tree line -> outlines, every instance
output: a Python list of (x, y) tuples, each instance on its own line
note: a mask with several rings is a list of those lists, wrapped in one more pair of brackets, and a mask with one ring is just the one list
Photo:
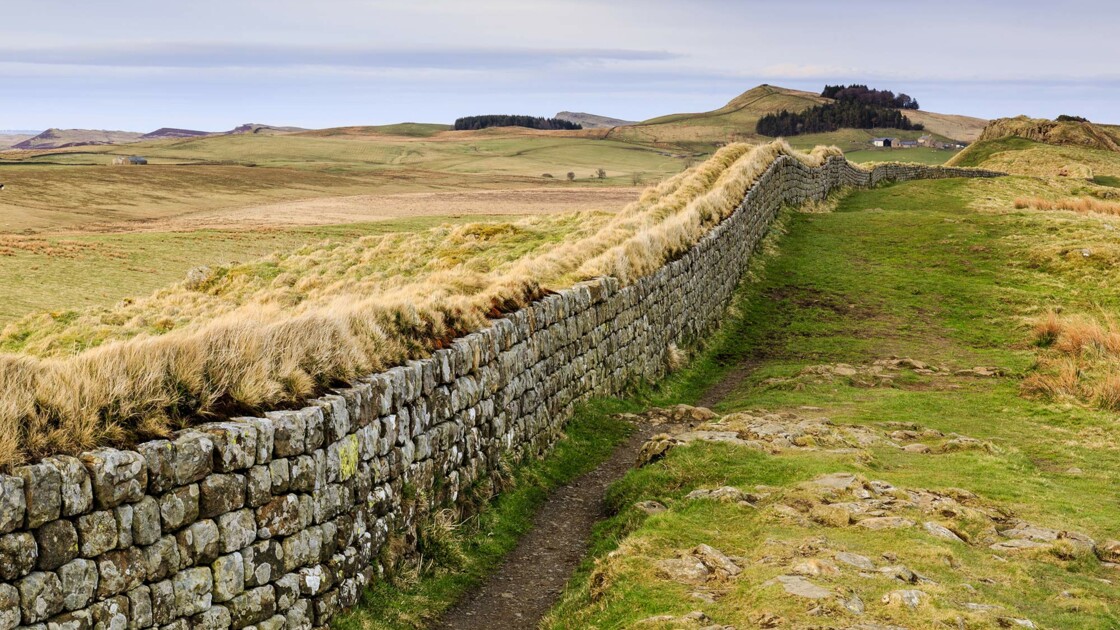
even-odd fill
[(906, 130), (924, 130), (923, 125), (912, 122), (898, 109), (863, 103), (853, 100), (843, 100), (832, 103), (815, 106), (798, 114), (784, 110), (778, 113), (764, 115), (757, 123), (756, 131), (761, 135), (775, 137), (836, 131), (841, 128), (869, 129), (876, 128), (888, 128)]
[(480, 115), (457, 118), (454, 123), (453, 130), (477, 130), (492, 127), (504, 127), (515, 126), (546, 130), (577, 130), (582, 129), (582, 125), (555, 118), (536, 117), (524, 115)]
[(820, 96), (835, 99), (839, 101), (848, 101), (888, 108), (903, 109), (919, 109), (919, 102), (906, 94), (902, 93), (895, 95), (892, 91), (872, 89), (862, 84), (846, 85), (826, 85)]

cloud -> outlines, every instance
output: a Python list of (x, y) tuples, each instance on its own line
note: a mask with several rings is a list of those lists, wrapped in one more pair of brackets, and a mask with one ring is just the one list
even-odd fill
[(507, 69), (545, 67), (562, 63), (585, 63), (661, 61), (679, 58), (675, 54), (663, 51), (612, 49), (448, 48), (413, 49), (348, 46), (268, 44), (129, 42), (123, 43), (38, 47), (0, 47), (0, 58), (9, 63), (61, 66), (91, 66), (129, 68), (275, 68), (303, 66), (412, 69), (428, 68), (449, 69)]

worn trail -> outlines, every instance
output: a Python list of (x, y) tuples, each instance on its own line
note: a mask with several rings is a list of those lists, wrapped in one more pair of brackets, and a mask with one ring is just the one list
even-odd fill
[(647, 425), (640, 427), (600, 466), (553, 493), (535, 516), (532, 528), (522, 539), (500, 568), (477, 590), (445, 613), (436, 627), (445, 630), (498, 630), (536, 627), (557, 600), (567, 581), (586, 554), (588, 541), (594, 524), (606, 516), (603, 501), (607, 487), (620, 478), (631, 468), (643, 443), (655, 432), (655, 428)]

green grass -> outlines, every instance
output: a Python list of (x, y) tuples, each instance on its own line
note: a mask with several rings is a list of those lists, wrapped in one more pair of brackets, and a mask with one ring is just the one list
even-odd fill
[(956, 155), (957, 151), (953, 150), (919, 147), (911, 149), (860, 149), (846, 152), (845, 157), (852, 162), (861, 163), (884, 162), (909, 162), (933, 165), (941, 165)]
[[(682, 498), (701, 487), (769, 485), (777, 496), (798, 496), (797, 484), (823, 473), (845, 471), (908, 488), (965, 488), (988, 504), (1039, 525), (1086, 533), (1100, 541), (1119, 535), (1120, 505), (1108, 498), (1120, 480), (1120, 431), (1111, 415), (1079, 406), (1025, 399), (1018, 382), (1035, 364), (1024, 317), (1051, 303), (1073, 310), (1118, 308), (1120, 290), (1044, 264), (1024, 264), (1026, 248), (1056, 237), (1047, 216), (1022, 212), (986, 213), (970, 209), (971, 198), (996, 194), (1007, 181), (918, 181), (850, 194), (832, 214), (792, 214), (779, 255), (767, 264), (761, 280), (738, 293), (734, 316), (695, 363), (646, 402), (692, 402), (735, 365), (750, 361), (757, 368), (716, 410), (787, 410), (875, 428), (887, 421), (908, 422), (989, 441), (995, 449), (920, 456), (880, 445), (859, 454), (785, 451), (777, 456), (725, 445), (694, 445), (673, 450), (662, 462), (632, 472), (609, 492), (616, 515), (597, 527), (591, 555), (546, 623), (546, 628), (627, 627), (654, 615), (704, 611), (717, 623), (752, 628), (755, 613), (769, 611), (799, 623), (838, 625), (875, 622), (922, 628), (953, 620), (959, 614), (978, 627), (995, 627), (995, 616), (961, 613), (954, 602), (971, 601), (1002, 605), (1008, 617), (1028, 617), (1040, 627), (1112, 628), (1120, 622), (1120, 593), (1103, 581), (1117, 576), (1091, 559), (1039, 554), (996, 562), (987, 547), (947, 543), (928, 537), (920, 528), (870, 535), (860, 529), (794, 525), (775, 520), (768, 511)], [(879, 556), (891, 551), (901, 563), (936, 579), (936, 587), (854, 577), (809, 578), (830, 587), (856, 589), (868, 607), (861, 618), (826, 607), (826, 617), (805, 616), (811, 606), (761, 584), (789, 569), (767, 559), (803, 545), (856, 551), (887, 565)], [(996, 364), (1009, 372), (1007, 377), (985, 379), (907, 375), (893, 387), (867, 388), (842, 380), (793, 386), (769, 385), (767, 379), (795, 377), (806, 366), (842, 362), (858, 366), (893, 354), (958, 368)], [(701, 542), (746, 559), (742, 578), (713, 587), (722, 595), (709, 604), (689, 596), (692, 589), (658, 577), (654, 562)], [(934, 594), (934, 603), (912, 614), (878, 605), (887, 589), (922, 588)], [(659, 500), (669, 511), (650, 518), (631, 506), (640, 500)]]
[(1120, 188), (1120, 176), (1112, 176), (1100, 175), (1093, 178), (1093, 183), (1103, 186), (1118, 188)]
[(429, 558), (435, 555), (438, 561), (426, 564), (420, 579), (409, 579), (406, 572), (392, 576), (368, 591), (355, 610), (335, 620), (331, 626), (340, 630), (398, 630), (427, 627), (469, 590), (493, 572), (531, 526), (533, 517), (552, 489), (568, 483), (597, 466), (630, 434), (633, 426), (612, 418), (613, 413), (636, 410), (635, 405), (616, 401), (598, 401), (579, 410), (565, 428), (565, 436), (546, 458), (514, 467), (510, 487), (496, 498), (475, 517), (460, 523), (452, 534), (435, 541), (421, 537), (420, 546)]
[(976, 142), (960, 153), (954, 162), (954, 166), (973, 167), (978, 167), (997, 153), (1030, 149), (1041, 144), (1024, 138), (1009, 136), (1001, 139)]

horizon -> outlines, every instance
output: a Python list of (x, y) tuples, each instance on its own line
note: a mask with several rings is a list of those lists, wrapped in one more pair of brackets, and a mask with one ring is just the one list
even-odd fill
[[(96, 129), (148, 132), (163, 127), (222, 132), (245, 122), (311, 128), (420, 122), (449, 124), (460, 116), (494, 113), (550, 116), (564, 110), (631, 120), (716, 109), (749, 88), (763, 83), (818, 93), (826, 83), (861, 83), (914, 96), (926, 111), (991, 118), (1025, 115), (1042, 119), (1068, 113), (1104, 123), (1120, 123), (1120, 73), (1112, 66), (1120, 51), (1109, 32), (1120, 20), (1120, 7), (1097, 0), (1079, 0), (1066, 10), (1094, 15), (1097, 19), (1064, 25), (1028, 2), (969, 3), (951, 0), (932, 13), (920, 6), (900, 7), (882, 0), (858, 0), (843, 4), (814, 0), (780, 4), (721, 0), (594, 3), (578, 1), (521, 4), (506, 0), (484, 0), (467, 6), (448, 0), (431, 0), (404, 7), (381, 1), (328, 0), (311, 12), (295, 0), (201, 0), (187, 8), (152, 6), (136, 0), (102, 0), (75, 7), (62, 0), (17, 1), (7, 8), (5, 25), (0, 25), (0, 92), (5, 106), (0, 128), (13, 130)], [(46, 15), (52, 16), (48, 27), (28, 28)], [(1013, 6), (1019, 19), (1012, 25), (1005, 18)]]

